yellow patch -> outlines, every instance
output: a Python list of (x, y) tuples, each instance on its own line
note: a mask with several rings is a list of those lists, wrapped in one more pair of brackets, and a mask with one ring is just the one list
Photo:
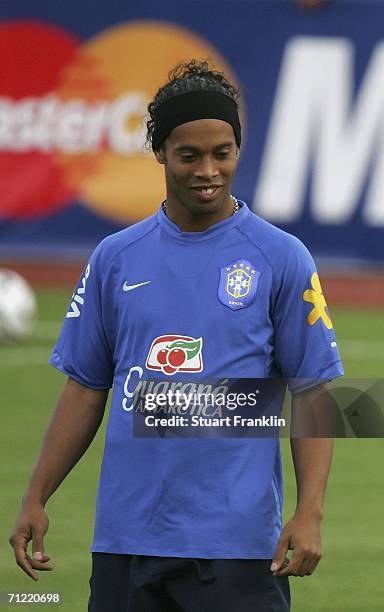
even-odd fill
[(311, 303), (313, 307), (308, 316), (307, 319), (308, 324), (312, 326), (320, 319), (322, 320), (325, 326), (329, 329), (333, 328), (332, 322), (327, 312), (327, 306), (325, 298), (323, 294), (318, 274), (315, 271), (312, 275), (311, 280), (312, 289), (308, 289), (304, 291), (303, 296), (304, 301)]

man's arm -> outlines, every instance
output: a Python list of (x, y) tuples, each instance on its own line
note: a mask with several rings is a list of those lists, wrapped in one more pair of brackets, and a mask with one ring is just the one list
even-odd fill
[[(332, 459), (333, 443), (332, 438), (303, 438), (291, 438), (291, 449), (295, 472), (297, 487), (297, 505), (294, 515), (288, 523), (284, 526), (271, 567), (274, 575), (283, 576), (291, 575), (298, 576), (310, 575), (314, 571), (322, 556), (320, 525), (324, 512), (324, 499), (326, 486)], [(315, 420), (315, 414), (321, 414), (322, 407), (328, 411), (330, 403), (329, 394), (325, 386), (321, 385), (313, 389), (294, 396), (292, 404), (292, 421), (298, 419), (306, 410), (310, 412)], [(292, 558), (287, 563), (286, 556), (288, 550), (293, 550)]]
[[(49, 557), (44, 554), (43, 539), (48, 527), (48, 518), (44, 509), (46, 502), (88, 448), (94, 437), (102, 421), (108, 394), (108, 390), (92, 390), (69, 378), (65, 385), (47, 429), (39, 456), (26, 492), (23, 498), (22, 507), (9, 541), (14, 550), (17, 563), (33, 580), (38, 580), (38, 573), (34, 570), (48, 571), (54, 568), (47, 564)], [(28, 556), (27, 548), (29, 540), (32, 540), (32, 557)]]

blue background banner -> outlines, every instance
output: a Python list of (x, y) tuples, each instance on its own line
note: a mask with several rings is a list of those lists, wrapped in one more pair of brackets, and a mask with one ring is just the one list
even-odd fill
[(116, 1), (53, 2), (20, 0), (2, 4), (0, 31), (0, 190), (0, 257), (81, 258), (103, 237), (154, 212), (164, 196), (162, 170), (143, 148), (143, 110), (177, 61), (209, 57), (241, 86), (244, 99), (243, 123), (244, 142), (233, 192), (261, 216), (301, 238), (316, 256), (336, 260), (382, 264), (384, 260), (384, 79), (384, 4), (376, 2), (333, 2), (311, 12), (290, 1), (204, 0), (123, 3)]

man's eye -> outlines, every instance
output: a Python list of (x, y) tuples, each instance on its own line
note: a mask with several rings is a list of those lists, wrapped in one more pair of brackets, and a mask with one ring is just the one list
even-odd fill
[(218, 158), (220, 159), (224, 159), (228, 157), (230, 153), (229, 151), (224, 151), (226, 152), (219, 152), (217, 155)]
[(185, 162), (191, 162), (195, 160), (195, 156), (193, 155), (182, 155), (181, 158), (182, 161)]

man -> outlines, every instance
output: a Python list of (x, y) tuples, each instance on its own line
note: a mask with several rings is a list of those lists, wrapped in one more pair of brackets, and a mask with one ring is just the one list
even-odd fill
[[(222, 74), (210, 70), (207, 63), (192, 61), (175, 69), (149, 106), (148, 137), (158, 162), (164, 166), (167, 198), (155, 215), (104, 240), (93, 254), (71, 302), (51, 363), (69, 377), (53, 416), (11, 540), (19, 566), (35, 580), (39, 571), (51, 569), (42, 544), (49, 523), (43, 506), (92, 441), (101, 422), (109, 388), (114, 387), (97, 502), (89, 611), (94, 612), (186, 611), (289, 610), (290, 603), (288, 576), (311, 575), (321, 557), (320, 530), (325, 487), (331, 460), (332, 442), (326, 439), (292, 439), (292, 451), (298, 487), (298, 500), (295, 514), (281, 532), (282, 478), (278, 437), (243, 437), (146, 439), (134, 436), (134, 389), (160, 379), (165, 390), (176, 380), (221, 379), (289, 379), (296, 407), (322, 391), (324, 382), (342, 374), (336, 343), (312, 259), (302, 243), (260, 219), (230, 194), (241, 142), (237, 91)], [(27, 555), (27, 543), (32, 540), (32, 556)], [(287, 549), (294, 549), (291, 561), (286, 558)]]

